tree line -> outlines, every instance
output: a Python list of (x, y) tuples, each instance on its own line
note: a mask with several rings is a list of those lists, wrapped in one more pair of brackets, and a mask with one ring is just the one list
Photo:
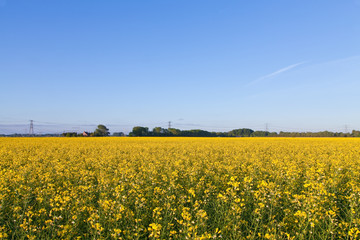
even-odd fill
[[(140, 137), (144, 136), (165, 137), (360, 137), (360, 131), (353, 129), (351, 133), (335, 132), (328, 131), (310, 132), (288, 132), (280, 131), (279, 133), (275, 132), (263, 131), (255, 131), (248, 128), (244, 128), (236, 129), (226, 132), (211, 132), (204, 130), (199, 129), (187, 130), (182, 130), (174, 128), (168, 128), (156, 127), (151, 130), (147, 127), (135, 126), (130, 133), (126, 135), (122, 132), (114, 132), (111, 136), (117, 137), (121, 136)], [(59, 136), (68, 137), (103, 137), (110, 136), (109, 129), (105, 125), (101, 124), (97, 126), (94, 132), (85, 132), (81, 133), (73, 132), (64, 132)], [(19, 134), (14, 134), (8, 135), (0, 134), (0, 137), (20, 137), (37, 136), (42, 137), (51, 136), (55, 137), (60, 135), (57, 134), (43, 134), (39, 135)]]
[(158, 136), (167, 137), (171, 136), (188, 137), (360, 137), (360, 131), (353, 130), (351, 133), (335, 132), (326, 131), (314, 132), (286, 132), (280, 131), (279, 133), (275, 132), (263, 131), (255, 131), (248, 128), (244, 128), (236, 129), (226, 132), (211, 132), (204, 130), (199, 129), (189, 130), (182, 130), (174, 128), (167, 128), (156, 127), (151, 131), (146, 127), (136, 126), (128, 135), (133, 137), (140, 136)]

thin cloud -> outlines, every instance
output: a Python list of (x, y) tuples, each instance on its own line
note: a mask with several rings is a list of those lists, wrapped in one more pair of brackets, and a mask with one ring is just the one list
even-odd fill
[(354, 56), (343, 58), (338, 59), (325, 62), (319, 64), (322, 64), (320, 65), (328, 64), (332, 64), (345, 62), (349, 61), (356, 60), (360, 59), (360, 55), (356, 55)]
[(269, 79), (273, 78), (285, 72), (290, 71), (290, 70), (295, 68), (305, 63), (306, 62), (302, 62), (294, 64), (293, 64), (284, 68), (278, 70), (274, 72), (267, 75), (261, 77), (255, 80), (248, 83), (247, 85), (252, 85), (263, 81)]

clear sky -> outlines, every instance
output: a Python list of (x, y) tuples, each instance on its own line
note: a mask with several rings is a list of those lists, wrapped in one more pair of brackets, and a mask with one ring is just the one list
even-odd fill
[(29, 120), (33, 118), (35, 133), (92, 130), (99, 123), (107, 125), (111, 131), (129, 131), (133, 126), (166, 127), (169, 120), (173, 127), (183, 129), (199, 129), (222, 131), (246, 127), (258, 130), (264, 129), (267, 122), (270, 131), (314, 131), (321, 130), (344, 131), (346, 124), (349, 130), (360, 128), (360, 0), (225, 0), (130, 0), (89, 1), (51, 0), (0, 0), (0, 133), (28, 132)]

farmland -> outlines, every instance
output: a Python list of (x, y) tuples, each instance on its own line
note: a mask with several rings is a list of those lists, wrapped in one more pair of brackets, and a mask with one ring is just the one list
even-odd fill
[(358, 239), (360, 235), (360, 139), (352, 138), (149, 138), (0, 138), (0, 239), (215, 239)]

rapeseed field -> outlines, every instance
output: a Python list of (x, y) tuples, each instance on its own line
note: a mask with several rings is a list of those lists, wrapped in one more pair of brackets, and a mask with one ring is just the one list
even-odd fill
[(292, 138), (0, 138), (0, 239), (360, 239), (360, 139)]

